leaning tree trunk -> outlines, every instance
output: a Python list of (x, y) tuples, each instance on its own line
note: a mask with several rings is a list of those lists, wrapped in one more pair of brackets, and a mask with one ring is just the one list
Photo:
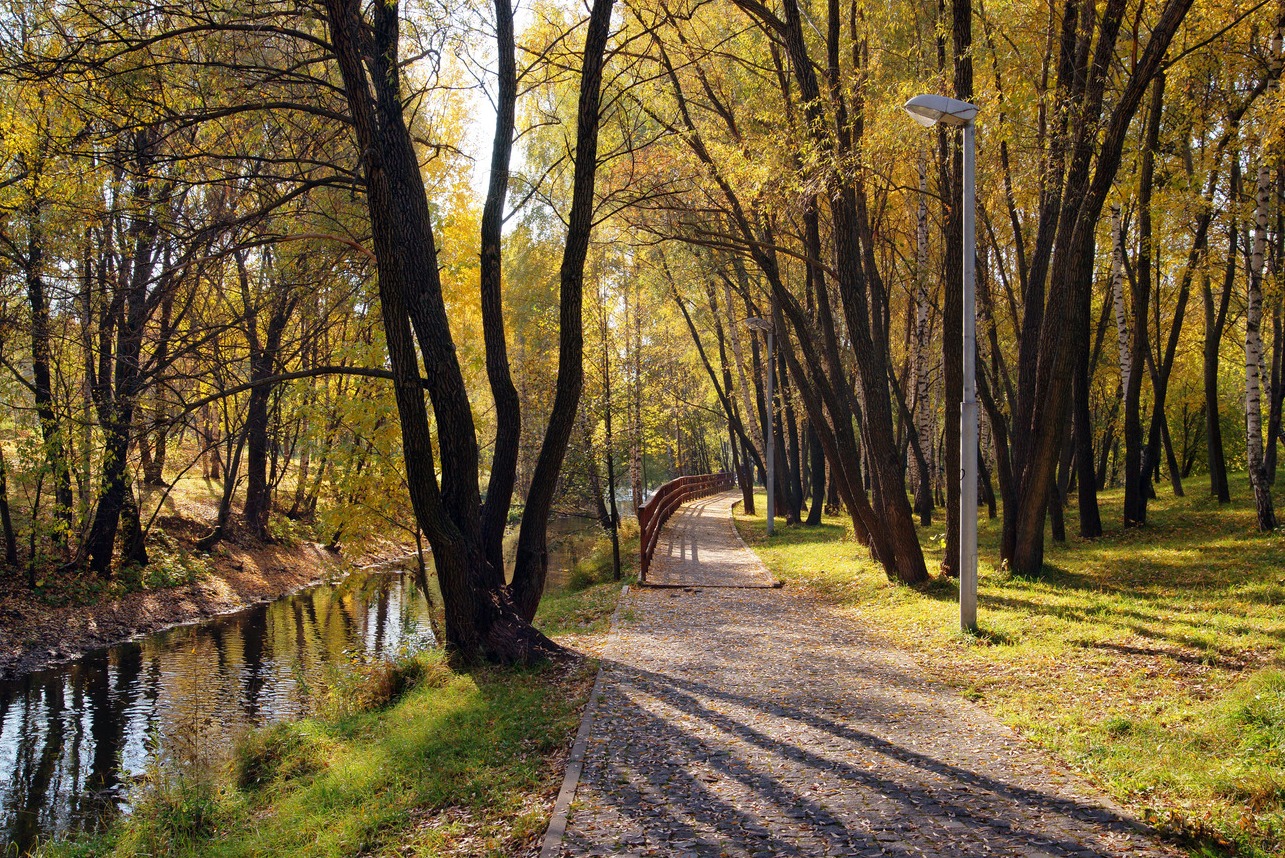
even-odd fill
[(584, 267), (593, 220), (594, 196), (602, 75), (613, 0), (594, 0), (588, 27), (582, 65), (573, 174), (572, 201), (560, 274), (560, 313), (559, 362), (554, 401), (549, 422), (537, 460), (520, 527), (512, 588), (514, 600), (524, 618), (533, 618), (544, 589), (547, 572), (547, 523), (555, 488), (580, 397), (583, 380), (583, 343), (582, 308)]

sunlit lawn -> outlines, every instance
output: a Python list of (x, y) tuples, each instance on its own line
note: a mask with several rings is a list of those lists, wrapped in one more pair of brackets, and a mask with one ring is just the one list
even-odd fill
[[(820, 528), (790, 527), (765, 543), (761, 499), (757, 518), (737, 517), (742, 534), (780, 578), (815, 589), (850, 611), (854, 622), (865, 623), (912, 651), (924, 667), (1056, 754), (1149, 821), (1189, 838), (1211, 854), (1285, 855), (1285, 534), (1257, 534), (1244, 475), (1235, 480), (1233, 506), (1219, 509), (1197, 477), (1189, 481), (1187, 498), (1173, 499), (1166, 487), (1152, 504), (1147, 528), (1124, 532), (1120, 525), (1122, 493), (1110, 490), (1101, 496), (1106, 536), (1094, 541), (1078, 540), (1076, 511), (1069, 511), (1067, 545), (1048, 544), (1046, 575), (1034, 581), (997, 571), (999, 521), (981, 520), (980, 635), (973, 639), (958, 632), (957, 586), (941, 579), (917, 589), (894, 585), (850, 537), (845, 518), (828, 518)], [(932, 572), (940, 558), (945, 523), (939, 509), (937, 521), (920, 532)]]

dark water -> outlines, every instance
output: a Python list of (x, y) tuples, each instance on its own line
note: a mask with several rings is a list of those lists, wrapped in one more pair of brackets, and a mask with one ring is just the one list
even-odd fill
[(434, 645), (431, 608), (410, 572), (356, 572), (338, 583), (318, 586), (238, 613), (174, 629), (89, 654), (73, 663), (0, 684), (0, 854), (24, 854), (37, 840), (76, 831), (95, 830), (127, 810), (138, 779), (155, 766), (209, 766), (227, 758), (233, 739), (254, 725), (300, 717), (318, 687), (339, 668), (357, 659), (388, 657)]

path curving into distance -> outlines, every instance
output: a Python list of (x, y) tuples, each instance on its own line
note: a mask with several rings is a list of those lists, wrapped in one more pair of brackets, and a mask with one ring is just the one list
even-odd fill
[(605, 654), (600, 690), (565, 835), (546, 852), (568, 856), (1018, 856), (1177, 856), (1089, 787), (988, 714), (927, 677), (912, 661), (815, 599), (790, 589), (770, 589), (770, 576), (732, 529), (731, 508), (739, 496), (729, 493), (690, 503), (668, 523), (670, 543), (658, 549), (652, 579), (670, 586), (631, 591)]

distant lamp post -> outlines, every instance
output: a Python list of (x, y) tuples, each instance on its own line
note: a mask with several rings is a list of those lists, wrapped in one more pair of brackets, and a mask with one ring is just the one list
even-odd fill
[(960, 621), (964, 631), (977, 631), (977, 479), (978, 457), (978, 408), (975, 396), (975, 319), (975, 118), (979, 108), (970, 103), (938, 95), (920, 95), (909, 100), (903, 107), (914, 120), (927, 127), (940, 124), (963, 129), (963, 183), (962, 220), (963, 247), (962, 284), (963, 321), (963, 384), (960, 421)]
[(767, 508), (767, 517), (766, 532), (769, 537), (774, 534), (775, 499), (774, 494), (775, 485), (774, 466), (774, 409), (773, 404), (775, 361), (774, 325), (769, 319), (758, 317), (751, 317), (746, 320), (746, 324), (750, 329), (766, 332), (768, 341), (768, 357), (766, 379), (766, 400), (767, 422), (765, 433)]

